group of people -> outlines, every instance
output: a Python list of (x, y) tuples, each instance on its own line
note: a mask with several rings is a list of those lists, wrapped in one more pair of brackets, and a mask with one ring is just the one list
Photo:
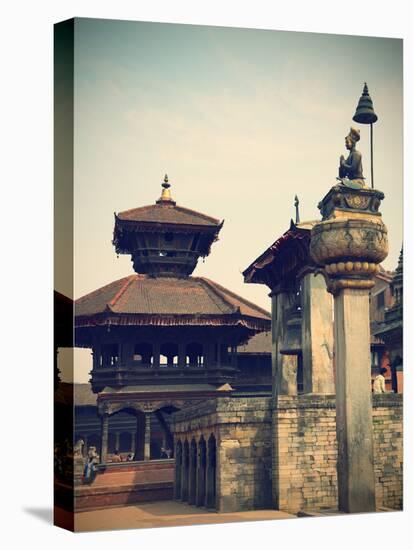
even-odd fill
[[(119, 452), (119, 450), (115, 450), (113, 456), (112, 454), (111, 462), (116, 463), (122, 462), (123, 461), (123, 457), (122, 456)], [(133, 461), (134, 459), (134, 453), (131, 452), (127, 455), (126, 460), (128, 462)]]

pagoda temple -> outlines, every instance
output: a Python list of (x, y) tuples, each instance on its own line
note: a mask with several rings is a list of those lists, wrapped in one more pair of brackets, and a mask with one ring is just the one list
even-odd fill
[[(233, 395), (239, 381), (244, 390), (243, 374), (237, 360), (237, 349), (258, 333), (270, 330), (271, 318), (269, 313), (207, 278), (192, 276), (198, 260), (207, 256), (223, 225), (222, 221), (180, 206), (172, 199), (169, 181), (165, 175), (161, 196), (154, 204), (136, 208), (115, 214), (113, 241), (116, 253), (130, 255), (135, 273), (113, 282), (75, 301), (75, 341), (77, 347), (91, 348), (93, 357), (91, 380), (92, 391), (97, 395), (97, 406), (101, 421), (100, 463), (108, 462), (108, 438), (113, 414), (136, 417), (136, 436), (133, 440), (131, 449), (135, 462), (159, 457), (159, 448), (173, 451), (173, 441), (169, 426), (169, 415), (190, 403), (225, 394)], [(250, 369), (244, 377), (254, 387)], [(269, 365), (267, 377), (270, 384), (271, 373)], [(263, 381), (262, 372), (256, 383)]]

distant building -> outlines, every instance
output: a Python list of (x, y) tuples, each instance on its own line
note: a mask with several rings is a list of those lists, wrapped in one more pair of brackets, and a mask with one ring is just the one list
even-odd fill
[(385, 308), (381, 319), (375, 326), (373, 331), (374, 337), (384, 342), (387, 350), (388, 360), (391, 372), (392, 386), (392, 390), (397, 393), (403, 393), (403, 248), (400, 254), (397, 268), (391, 281), (389, 289), (392, 297), (389, 301), (389, 305)]

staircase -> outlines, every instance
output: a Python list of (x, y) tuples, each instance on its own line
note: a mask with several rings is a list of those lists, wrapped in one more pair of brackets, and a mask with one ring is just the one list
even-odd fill
[(124, 506), (133, 503), (173, 499), (174, 459), (164, 460), (116, 463), (98, 466), (97, 476), (91, 485), (80, 485), (75, 487), (75, 511), (80, 511), (119, 506)]

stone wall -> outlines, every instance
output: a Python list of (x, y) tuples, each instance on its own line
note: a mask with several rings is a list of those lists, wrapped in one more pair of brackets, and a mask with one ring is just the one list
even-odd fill
[(273, 414), (273, 503), (276, 509), (294, 512), (305, 509), (337, 508), (337, 453), (334, 397), (330, 396), (299, 395), (297, 396), (279, 396), (275, 403)]
[[(274, 401), (270, 398), (234, 398), (228, 397), (208, 400), (197, 406), (192, 406), (175, 413), (173, 424), (175, 440), (198, 441), (201, 436), (206, 440), (212, 433), (217, 441), (215, 508), (220, 512), (266, 508), (274, 508), (294, 513), (304, 510), (338, 509), (337, 470), (337, 447), (334, 396), (306, 394), (296, 396), (280, 396)], [(373, 395), (374, 456), (376, 483), (376, 508), (401, 509), (403, 501), (402, 394)]]
[(216, 485), (215, 508), (221, 512), (267, 508), (271, 507), (271, 421), (270, 398), (232, 398), (226, 397), (206, 401), (201, 405), (196, 407), (192, 406), (174, 414), (173, 428), (175, 442), (186, 440), (190, 444), (193, 439), (198, 442), (202, 436), (207, 442), (211, 434), (215, 436), (217, 449), (216, 464)]
[(376, 486), (376, 506), (398, 509), (402, 509), (403, 505), (403, 407), (401, 394), (378, 394), (373, 396), (373, 415), (375, 470)]
[[(276, 508), (294, 513), (300, 510), (321, 510), (325, 508), (338, 509), (337, 478), (337, 447), (335, 417), (335, 396), (322, 396), (306, 394), (297, 396), (278, 396), (273, 411), (273, 503)], [(402, 396), (398, 394), (373, 395), (374, 460), (376, 481), (376, 507), (402, 508), (403, 497), (402, 406)]]

